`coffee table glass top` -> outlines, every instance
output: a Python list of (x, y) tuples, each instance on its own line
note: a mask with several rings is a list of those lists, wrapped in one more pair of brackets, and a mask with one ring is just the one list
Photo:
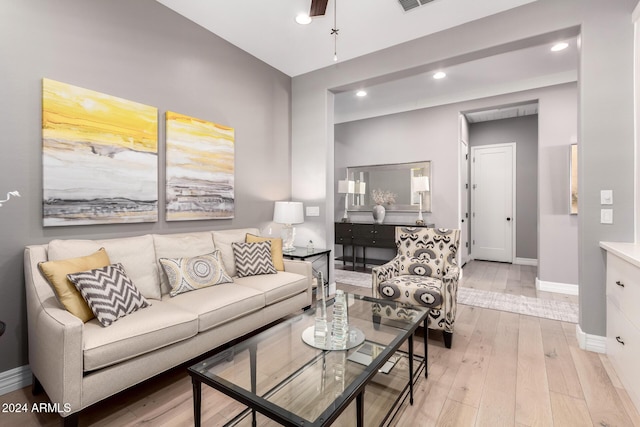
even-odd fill
[[(301, 337), (304, 330), (314, 324), (315, 310), (310, 310), (286, 320), (215, 355), (189, 368), (191, 375), (195, 375), (202, 381), (252, 408), (272, 413), (291, 424), (300, 425), (321, 425), (337, 417), (372, 378), (378, 374), (379, 369), (389, 366), (384, 364), (425, 319), (429, 310), (419, 307), (414, 307), (347, 293), (349, 309), (349, 324), (361, 330), (366, 338), (365, 343), (350, 350), (321, 350), (305, 344)], [(376, 319), (374, 315), (387, 308), (403, 307), (407, 321)], [(383, 387), (391, 390), (396, 386), (393, 381), (404, 384), (408, 383), (408, 371), (400, 379), (382, 378)], [(364, 362), (353, 353), (366, 350), (370, 357)], [(331, 320), (331, 299), (327, 311)], [(399, 362), (398, 371), (402, 369)]]

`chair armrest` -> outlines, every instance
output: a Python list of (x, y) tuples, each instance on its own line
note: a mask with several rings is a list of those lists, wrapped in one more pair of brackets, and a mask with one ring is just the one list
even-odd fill
[(372, 268), (372, 294), (374, 298), (380, 298), (379, 289), (379, 284), (399, 274), (398, 260), (397, 257), (382, 265)]
[(458, 284), (460, 276), (460, 267), (456, 265), (451, 265), (442, 280), (443, 284), (442, 283), (443, 300), (445, 316), (445, 323), (452, 327), (456, 317), (457, 307), (457, 300)]

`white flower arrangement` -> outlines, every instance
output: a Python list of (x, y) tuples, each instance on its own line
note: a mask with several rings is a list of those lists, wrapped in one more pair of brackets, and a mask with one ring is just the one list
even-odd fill
[(4, 202), (5, 203), (8, 202), (11, 198), (12, 196), (17, 197), (21, 197), (18, 191), (11, 191), (7, 193), (7, 198), (4, 200), (0, 200), (0, 207), (2, 207)]
[(396, 200), (395, 201), (396, 194), (389, 191), (385, 191), (380, 189), (374, 189), (372, 192), (372, 199), (377, 205), (381, 205), (385, 204), (390, 205), (394, 204)]

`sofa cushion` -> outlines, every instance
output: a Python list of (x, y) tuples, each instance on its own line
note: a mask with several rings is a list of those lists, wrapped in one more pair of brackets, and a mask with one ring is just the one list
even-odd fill
[(305, 291), (309, 288), (308, 277), (300, 274), (285, 272), (277, 272), (277, 274), (254, 276), (239, 278), (234, 278), (235, 283), (240, 286), (252, 288), (265, 294), (265, 304), (269, 305)]
[(210, 287), (193, 292), (184, 293), (173, 297), (165, 296), (163, 300), (167, 302), (197, 315), (199, 320), (198, 332), (204, 331), (261, 309), (265, 306), (265, 295), (261, 292), (251, 288), (238, 285), (234, 283), (228, 283)]
[(145, 298), (159, 300), (161, 296), (159, 284), (159, 277), (153, 239), (151, 235), (100, 240), (54, 240), (48, 244), (48, 258), (52, 260), (74, 257), (90, 254), (101, 247), (105, 247), (111, 263), (121, 263), (128, 275)]
[(102, 248), (92, 254), (87, 256), (55, 260), (39, 263), (39, 268), (52, 286), (60, 303), (72, 314), (86, 322), (95, 317), (93, 312), (79, 291), (66, 275), (106, 266), (110, 264), (110, 260), (105, 249)]
[(273, 263), (271, 252), (271, 241), (263, 241), (252, 243), (232, 243), (235, 259), (236, 270), (238, 277), (243, 277), (268, 274), (276, 274), (277, 272)]
[(195, 232), (189, 233), (162, 235), (157, 234), (153, 236), (155, 248), (156, 261), (161, 274), (160, 280), (162, 295), (170, 294), (171, 286), (158, 260), (161, 258), (182, 258), (193, 257), (214, 252), (215, 248), (212, 236), (210, 232)]
[(127, 275), (122, 265), (118, 263), (80, 273), (68, 274), (67, 277), (78, 289), (100, 323), (105, 327), (109, 326), (118, 319), (150, 305), (133, 284)]
[(271, 242), (271, 254), (273, 263), (276, 270), (281, 271), (285, 271), (284, 267), (283, 252), (282, 248), (283, 246), (283, 242), (281, 238), (274, 238), (257, 236), (249, 233), (246, 236), (245, 241), (248, 243), (252, 243), (256, 242), (267, 241)]
[(230, 245), (234, 242), (245, 242), (246, 234), (251, 234), (258, 235), (259, 233), (258, 229), (254, 228), (246, 228), (244, 229), (221, 230), (212, 232), (215, 247), (221, 251), (222, 259), (227, 273), (233, 277), (237, 275), (235, 264), (235, 259), (232, 246)]
[(196, 315), (188, 311), (162, 301), (155, 301), (151, 306), (120, 319), (107, 328), (102, 327), (96, 319), (92, 320), (84, 325), (83, 337), (84, 345), (84, 372), (91, 371), (112, 365), (138, 356), (197, 335), (198, 320)]
[(219, 251), (216, 250), (210, 254), (206, 254), (194, 257), (180, 258), (160, 258), (159, 261), (162, 266), (171, 286), (170, 296), (175, 296), (181, 293), (192, 291), (219, 284), (233, 282), (232, 278), (225, 271), (221, 260)]

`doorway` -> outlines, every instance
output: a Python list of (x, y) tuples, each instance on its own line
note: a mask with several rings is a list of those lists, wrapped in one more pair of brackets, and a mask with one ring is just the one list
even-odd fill
[(482, 146), (471, 147), (471, 221), (472, 255), (474, 259), (512, 263), (514, 260), (516, 224), (515, 194), (516, 184), (515, 180), (516, 154), (516, 143), (508, 143)]

